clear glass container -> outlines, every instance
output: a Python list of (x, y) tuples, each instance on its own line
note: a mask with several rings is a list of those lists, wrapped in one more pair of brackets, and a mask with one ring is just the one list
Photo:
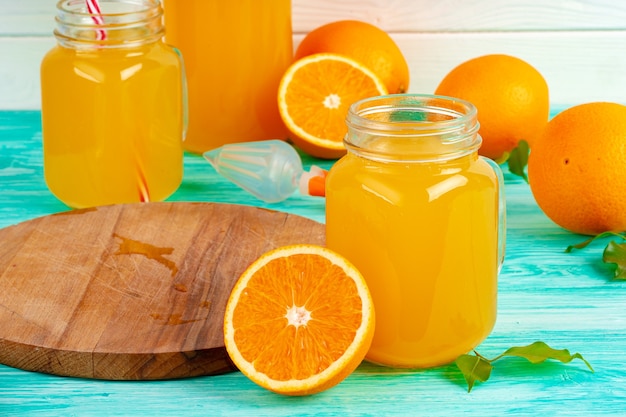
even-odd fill
[(271, 139), (287, 139), (287, 132), (279, 113), (277, 99), (278, 87), (282, 76), (293, 59), (291, 8), (291, 0), (165, 0), (166, 41), (180, 49), (185, 57), (189, 87), (189, 99), (190, 111), (188, 136), (184, 143), (185, 149), (195, 153), (203, 153), (226, 144)]
[(70, 207), (78, 208), (110, 204), (163, 200), (175, 191), (181, 182), (183, 173), (183, 140), (185, 125), (185, 87), (182, 59), (177, 51), (163, 42), (164, 30), (160, 0), (100, 0), (101, 14), (91, 14), (81, 0), (64, 0), (57, 3), (56, 30), (57, 45), (47, 53), (41, 64), (41, 83), (44, 171), (47, 184), (53, 194)]
[(327, 246), (348, 258), (363, 273), (372, 294), (376, 311), (376, 328), (373, 343), (365, 359), (372, 362), (393, 367), (426, 368), (449, 363), (476, 346), (489, 335), (496, 321), (497, 297), (497, 277), (504, 253), (504, 198), (501, 172), (498, 165), (477, 155), (482, 140), (479, 135), (476, 109), (471, 103), (447, 97), (423, 95), (393, 95), (367, 99), (353, 104), (347, 117), (348, 132), (344, 141), (348, 153), (330, 169), (326, 186), (326, 232)]

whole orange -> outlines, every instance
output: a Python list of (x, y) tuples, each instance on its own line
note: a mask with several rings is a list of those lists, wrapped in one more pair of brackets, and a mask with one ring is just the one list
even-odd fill
[(409, 81), (409, 70), (407, 62), (399, 47), (391, 37), (383, 30), (371, 24), (355, 20), (342, 20), (326, 24), (315, 29), (307, 34), (297, 48), (295, 55), (296, 60), (312, 54), (323, 53), (333, 53), (343, 55), (353, 59), (368, 68), (380, 78), (386, 86), (389, 93), (402, 93), (408, 91)]
[(461, 98), (474, 104), (478, 111), (478, 117), (483, 144), (479, 150), (479, 154), (501, 162), (507, 159), (511, 150), (515, 148), (520, 140), (526, 140), (531, 146), (535, 139), (540, 135), (548, 120), (550, 107), (548, 86), (544, 78), (533, 66), (521, 59), (509, 55), (496, 54), (480, 56), (462, 63), (445, 76), (437, 88), (435, 94)]
[(571, 107), (560, 113), (549, 122), (544, 132), (534, 143), (529, 157), (528, 170), (529, 183), (536, 201), (545, 214), (561, 227), (576, 233), (593, 235), (607, 231), (626, 231), (626, 106), (617, 103), (595, 102)]

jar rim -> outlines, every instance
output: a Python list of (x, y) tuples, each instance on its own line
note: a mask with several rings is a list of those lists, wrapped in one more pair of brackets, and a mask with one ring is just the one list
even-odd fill
[[(117, 0), (100, 0), (99, 3), (102, 10), (100, 14), (95, 14), (88, 11), (84, 0), (59, 0), (56, 5), (57, 9), (60, 13), (70, 13), (75, 16), (82, 18), (88, 18), (95, 26), (95, 23), (92, 18), (96, 16), (107, 17), (112, 18), (126, 16), (130, 14), (143, 14), (161, 6), (161, 0), (127, 0), (123, 1)], [(135, 6), (134, 8), (126, 10), (106, 11), (107, 4), (113, 4)]]
[[(88, 11), (85, 0), (59, 0), (57, 4), (56, 27), (54, 34), (61, 44), (76, 47), (88, 47), (92, 43), (98, 43), (99, 47), (132, 46), (136, 44), (160, 39), (163, 35), (164, 31), (162, 19), (163, 13), (161, 0), (99, 0), (101, 13), (95, 14)], [(97, 39), (92, 35), (97, 32), (108, 33), (106, 40)]]
[[(346, 120), (348, 131), (344, 139), (344, 144), (349, 151), (377, 159), (394, 160), (424, 160), (457, 158), (477, 151), (483, 141), (478, 133), (479, 127), (476, 107), (468, 101), (448, 96), (421, 94), (393, 94), (389, 95), (371, 97), (355, 102), (350, 106)], [(372, 144), (380, 143), (383, 138), (387, 145), (395, 145), (390, 147), (380, 147)], [(398, 155), (397, 147), (402, 141), (402, 155)], [(424, 146), (427, 141), (438, 146)]]

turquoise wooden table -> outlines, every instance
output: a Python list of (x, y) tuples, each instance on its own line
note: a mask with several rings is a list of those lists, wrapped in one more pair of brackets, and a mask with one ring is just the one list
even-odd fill
[[(564, 364), (552, 361), (533, 365), (520, 358), (507, 358), (497, 361), (489, 381), (477, 384), (469, 394), (462, 376), (454, 365), (423, 371), (393, 370), (364, 363), (340, 385), (315, 396), (300, 398), (282, 397), (258, 387), (240, 373), (176, 380), (148, 382), (118, 382), (61, 377), (28, 372), (0, 365), (0, 416), (187, 416), (402, 415), (469, 415), (516, 415), (575, 416), (626, 415), (626, 282), (612, 281), (612, 268), (601, 261), (604, 242), (570, 254), (564, 253), (565, 247), (585, 239), (561, 229), (548, 220), (537, 207), (526, 183), (505, 171), (507, 202), (507, 254), (499, 281), (498, 321), (492, 334), (477, 350), (486, 357), (495, 356), (511, 346), (523, 346), (540, 339), (555, 348), (566, 348), (582, 354), (596, 370), (594, 374), (579, 360)], [(46, 188), (42, 168), (40, 113), (36, 112), (0, 112), (0, 228), (40, 216), (67, 210)], [(199, 156), (186, 155), (184, 183), (170, 200), (236, 203), (261, 206), (304, 216), (320, 222), (324, 221), (324, 199), (296, 195), (279, 204), (263, 204), (223, 179)], [(315, 163), (328, 168), (331, 163), (305, 158), (305, 165)]]

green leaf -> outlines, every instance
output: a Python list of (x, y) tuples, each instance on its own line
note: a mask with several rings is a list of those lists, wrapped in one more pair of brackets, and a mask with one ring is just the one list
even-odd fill
[(511, 173), (521, 177), (528, 183), (528, 178), (525, 169), (528, 163), (530, 148), (528, 142), (524, 140), (519, 140), (517, 147), (512, 150), (509, 156), (508, 161), (508, 168)]
[[(614, 279), (626, 280), (626, 243), (617, 243), (614, 241), (610, 241), (603, 251), (603, 262), (606, 263), (616, 264), (616, 268), (614, 274)], [(568, 246), (564, 252), (568, 253), (575, 249), (582, 249), (598, 239), (614, 236), (626, 240), (626, 232), (619, 233), (615, 232), (605, 232), (597, 235), (577, 244)]]
[(476, 381), (484, 382), (488, 380), (491, 374), (492, 366), (490, 362), (481, 356), (466, 355), (459, 356), (456, 360), (455, 363), (463, 375), (468, 385), (468, 392), (471, 392), (475, 382)]
[(603, 261), (606, 263), (613, 263), (617, 265), (614, 276), (615, 279), (626, 280), (626, 243), (621, 243), (621, 244), (611, 241), (607, 246), (604, 251), (603, 256)]
[(594, 371), (590, 364), (585, 360), (581, 354), (577, 353), (572, 354), (566, 349), (557, 350), (552, 348), (545, 343), (540, 341), (537, 341), (527, 346), (510, 348), (494, 360), (498, 359), (505, 356), (514, 356), (524, 358), (534, 364), (541, 363), (549, 359), (557, 360), (563, 363), (568, 363), (575, 359), (581, 359), (592, 372)]
[(463, 375), (468, 385), (468, 391), (470, 393), (476, 381), (484, 382), (488, 380), (492, 372), (494, 362), (507, 356), (520, 357), (527, 359), (531, 363), (536, 364), (541, 363), (549, 359), (557, 360), (563, 363), (568, 363), (575, 359), (583, 361), (590, 371), (594, 373), (594, 370), (588, 361), (579, 353), (572, 354), (566, 349), (557, 350), (552, 348), (542, 341), (537, 341), (529, 345), (518, 347), (512, 347), (493, 359), (486, 358), (474, 350), (474, 355), (467, 354), (459, 356), (455, 362), (456, 365)]
[(569, 253), (573, 251), (573, 249), (583, 249), (596, 240), (608, 237), (615, 236), (626, 240), (626, 235), (622, 233), (610, 232), (603, 232), (580, 243), (573, 245), (568, 246), (565, 250), (566, 253)]

